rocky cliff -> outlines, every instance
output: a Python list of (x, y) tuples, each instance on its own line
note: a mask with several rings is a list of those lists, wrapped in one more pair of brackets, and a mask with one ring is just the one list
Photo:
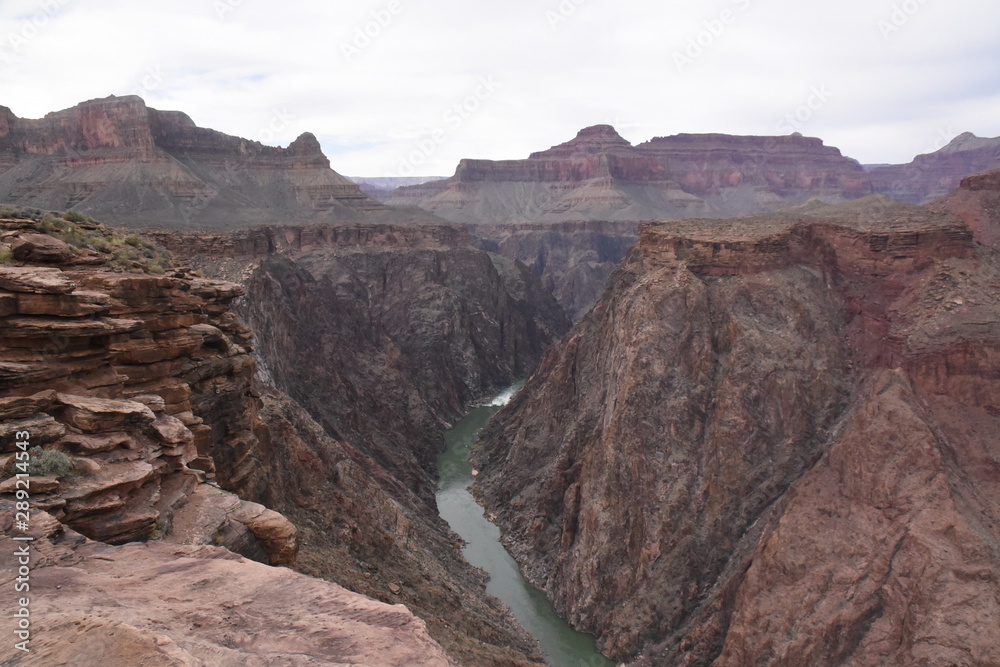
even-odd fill
[(572, 141), (532, 154), (525, 160), (496, 161), (462, 160), (453, 178), (399, 189), (389, 204), (419, 206), (453, 221), (483, 223), (595, 220), (601, 221), (644, 220), (745, 214), (772, 209), (784, 203), (816, 198), (834, 201), (857, 198), (872, 193), (862, 166), (817, 139), (794, 135), (786, 137), (742, 137), (714, 134), (665, 136), (633, 147), (610, 126), (601, 125), (583, 129)]
[(875, 168), (869, 173), (873, 191), (900, 201), (916, 203), (926, 203), (944, 196), (959, 187), (963, 178), (983, 172), (1000, 168), (1000, 138), (982, 138), (968, 132), (958, 136), (942, 148), (934, 152), (916, 156), (912, 162), (902, 165), (892, 165)]
[(574, 221), (561, 223), (534, 223), (484, 224), (470, 225), (469, 229), (481, 247), (521, 261), (539, 277), (542, 284), (555, 298), (572, 321), (579, 320), (594, 304), (604, 290), (608, 277), (638, 239), (638, 224), (633, 222)]
[(929, 209), (953, 214), (963, 220), (972, 230), (977, 241), (1000, 251), (1000, 171), (992, 171), (963, 178), (960, 183), (960, 187), (943, 198), (928, 205)]
[[(275, 564), (292, 564), (296, 548), (294, 527), (279, 515), (212, 486), (213, 454), (254, 442), (258, 421), (251, 383), (254, 367), (248, 330), (229, 312), (229, 303), (244, 292), (237, 284), (200, 279), (179, 272), (171, 275), (110, 269), (123, 258), (111, 250), (115, 245), (138, 255), (156, 272), (163, 274), (157, 250), (134, 237), (125, 238), (87, 222), (53, 218), (0, 220), (0, 242), (10, 249), (9, 265), (0, 266), (3, 331), (0, 334), (0, 419), (3, 420), (4, 470), (10, 475), (17, 467), (16, 443), (12, 436), (22, 430), (31, 434), (31, 445), (42, 447), (36, 455), (57, 461), (48, 467), (62, 476), (44, 476), (33, 482), (36, 506), (90, 538), (113, 544), (159, 538), (197, 544), (219, 541), (239, 552)], [(206, 497), (219, 507), (210, 515), (193, 510)], [(15, 493), (16, 478), (7, 478), (0, 492)]]
[(476, 459), (479, 495), (506, 532), (506, 541), (527, 574), (573, 623), (596, 634), (605, 653), (637, 665), (884, 664), (992, 664), (1000, 659), (993, 630), (1000, 615), (1000, 531), (998, 393), (1000, 256), (975, 242), (969, 227), (952, 217), (874, 197), (835, 207), (814, 203), (778, 214), (750, 218), (643, 225), (639, 244), (612, 277), (607, 294), (547, 357), (520, 395), (492, 421)]
[[(0, 106), (0, 202), (56, 210), (76, 209), (111, 223), (189, 228), (236, 228), (250, 224), (379, 218), (385, 208), (362, 192), (358, 186), (332, 170), (315, 137), (307, 132), (283, 149), (196, 126), (184, 113), (149, 109), (140, 97), (111, 97), (45, 115), (43, 119), (22, 119)], [(396, 218), (428, 219), (428, 214), (393, 212)]]

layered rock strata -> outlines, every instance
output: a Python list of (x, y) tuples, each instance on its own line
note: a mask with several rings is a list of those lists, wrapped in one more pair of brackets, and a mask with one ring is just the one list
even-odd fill
[(917, 156), (909, 164), (880, 166), (872, 169), (869, 174), (873, 191), (900, 201), (916, 203), (926, 203), (944, 196), (959, 187), (963, 178), (983, 172), (1000, 168), (1000, 138), (983, 138), (967, 132), (956, 137), (939, 150)]
[(419, 206), (445, 218), (459, 222), (490, 223), (588, 220), (608, 221), (666, 219), (748, 214), (815, 197), (834, 202), (861, 197), (873, 192), (863, 167), (817, 139), (793, 135), (785, 137), (745, 137), (715, 134), (686, 134), (657, 138), (634, 147), (607, 124), (583, 129), (573, 140), (517, 161), (462, 160), (452, 178), (398, 189), (388, 204)]
[[(360, 220), (381, 215), (385, 207), (366, 195), (358, 186), (332, 170), (314, 135), (305, 132), (284, 149), (198, 127), (185, 113), (149, 109), (139, 96), (111, 97), (82, 103), (70, 109), (51, 113), (40, 119), (19, 119), (7, 107), (0, 107), (0, 201), (16, 205), (61, 210), (73, 208), (111, 223), (147, 226), (168, 225), (177, 228), (237, 228), (251, 224), (333, 220)], [(408, 216), (417, 220), (432, 217), (413, 211)]]
[(954, 217), (871, 198), (836, 207), (813, 203), (784, 213), (743, 219), (643, 225), (638, 244), (593, 310), (552, 350), (518, 397), (495, 417), (475, 458), (482, 500), (505, 530), (507, 544), (528, 575), (573, 623), (596, 634), (605, 653), (637, 665), (882, 664), (991, 664), (1000, 658), (992, 630), (1000, 616), (1000, 501), (995, 491), (1000, 472), (998, 365), (1000, 358), (1000, 257), (974, 242), (971, 230)]
[[(58, 477), (42, 477), (34, 484), (36, 505), (89, 538), (115, 544), (159, 538), (194, 544), (219, 542), (247, 555), (272, 564), (292, 564), (297, 550), (294, 527), (277, 513), (212, 487), (215, 452), (245, 448), (256, 440), (254, 429), (260, 425), (251, 383), (254, 371), (249, 330), (229, 313), (229, 303), (244, 292), (236, 284), (177, 275), (117, 272), (94, 262), (94, 250), (76, 250), (62, 240), (35, 231), (37, 224), (29, 220), (2, 221), (4, 242), (20, 255), (49, 265), (27, 264), (0, 266), (0, 300), (5, 304), (0, 335), (0, 417), (5, 435), (28, 432), (31, 445), (44, 448), (36, 455), (64, 453), (71, 468)], [(193, 498), (211, 494), (222, 508), (210, 517), (195, 516)], [(1, 446), (8, 475), (17, 470), (16, 440), (7, 436)], [(0, 492), (14, 493), (16, 478), (7, 478)], [(59, 248), (63, 253), (41, 254), (38, 248)], [(85, 266), (73, 264), (73, 257), (84, 259)]]
[(972, 230), (977, 241), (995, 249), (1000, 249), (1000, 171), (992, 171), (963, 178), (958, 189), (939, 200), (928, 205), (929, 209), (953, 214), (963, 220)]

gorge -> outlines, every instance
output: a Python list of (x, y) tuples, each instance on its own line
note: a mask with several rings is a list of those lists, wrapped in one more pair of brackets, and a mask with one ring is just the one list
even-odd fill
[[(609, 664), (559, 620), (596, 637), (599, 651), (627, 665), (886, 664), (991, 664), (1000, 662), (994, 631), (1000, 621), (1000, 450), (997, 395), (1000, 306), (1000, 179), (994, 140), (965, 136), (903, 168), (867, 169), (816, 138), (679, 134), (632, 145), (609, 126), (586, 127), (575, 139), (519, 161), (463, 160), (452, 178), (401, 188), (383, 205), (333, 171), (312, 134), (281, 149), (197, 127), (185, 114), (153, 110), (137, 97), (111, 97), (31, 120), (0, 109), (0, 211), (0, 530), (0, 548), (14, 552), (17, 432), (28, 431), (43, 473), (31, 477), (38, 612), (36, 665), (116, 653), (137, 664), (236, 664), (537, 665), (558, 660), (496, 587), (510, 585), (530, 608), (538, 601), (549, 632), (573, 637), (570, 660)], [(487, 540), (490, 559), (505, 561), (508, 584), (478, 568), (479, 544), (448, 522), (450, 488), (475, 531), (502, 538), (514, 561)], [(509, 405), (471, 409), (524, 377), (530, 379)]]

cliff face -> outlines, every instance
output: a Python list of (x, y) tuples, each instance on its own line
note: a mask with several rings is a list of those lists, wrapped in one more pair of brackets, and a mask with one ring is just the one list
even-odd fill
[(271, 441), (233, 458), (259, 461), (255, 474), (244, 477), (218, 467), (222, 485), (286, 512), (304, 531), (301, 561), (305, 570), (381, 599), (403, 601), (428, 622), (432, 635), (463, 663), (481, 665), (531, 664), (532, 645), (497, 602), (484, 594), (482, 575), (462, 560), (454, 537), (435, 511), (435, 462), (443, 429), (473, 401), (531, 372), (545, 348), (569, 327), (561, 309), (526, 266), (475, 248), (466, 229), (453, 225), (342, 225), (338, 226), (258, 228), (229, 238), (212, 235), (169, 236), (172, 249), (212, 275), (240, 278), (248, 292), (236, 308), (254, 328), (262, 379), (271, 386), (264, 398)]
[[(3, 421), (3, 462), (8, 475), (17, 471), (14, 433), (29, 431), (32, 444), (51, 450), (45, 457), (62, 451), (77, 474), (47, 477), (32, 485), (36, 506), (90, 538), (113, 544), (157, 538), (193, 544), (220, 542), (248, 556), (280, 565), (295, 561), (295, 528), (279, 514), (221, 491), (210, 483), (214, 454), (256, 443), (254, 428), (259, 425), (251, 383), (254, 367), (248, 330), (229, 313), (229, 303), (243, 292), (239, 285), (189, 276), (110, 271), (106, 254), (84, 247), (131, 246), (95, 225), (58, 220), (63, 235), (78, 247), (43, 231), (49, 220), (0, 220), (0, 241), (13, 251), (14, 263), (0, 268), (0, 300), (3, 304), (0, 343), (0, 417)], [(214, 501), (215, 511), (199, 515), (194, 508), (207, 499)], [(10, 477), (0, 487), (1, 493), (14, 493), (16, 479)]]
[(490, 223), (588, 220), (631, 221), (746, 214), (772, 209), (780, 204), (818, 198), (834, 201), (862, 197), (872, 192), (866, 174), (856, 161), (843, 157), (837, 149), (823, 146), (820, 140), (793, 135), (786, 137), (740, 137), (724, 135), (681, 135), (655, 139), (633, 147), (608, 125), (583, 129), (575, 139), (545, 151), (533, 153), (525, 160), (502, 161), (462, 160), (453, 178), (399, 189), (389, 204), (420, 206), (447, 219), (461, 222)]
[(930, 209), (955, 215), (964, 221), (972, 230), (977, 241), (995, 249), (1000, 249), (1000, 171), (992, 171), (963, 178), (958, 189), (939, 200), (927, 205)]
[(561, 223), (482, 224), (470, 225), (470, 230), (476, 237), (481, 247), (521, 261), (539, 277), (543, 286), (551, 293), (572, 321), (577, 321), (594, 305), (604, 289), (609, 276), (638, 238), (638, 224), (633, 222), (612, 222), (578, 221)]
[[(642, 665), (685, 664), (987, 664), (999, 658), (990, 630), (998, 617), (1000, 533), (1000, 442), (997, 438), (1000, 258), (974, 242), (970, 230), (955, 218), (871, 198), (836, 207), (812, 204), (780, 214), (725, 221), (643, 225), (639, 244), (612, 278), (607, 294), (553, 351), (513, 403), (493, 419), (476, 459), (479, 493), (505, 530), (509, 546), (530, 578), (544, 588), (570, 620), (597, 635), (607, 654)], [(943, 621), (953, 608), (961, 622)]]
[(140, 98), (134, 96), (93, 100), (37, 120), (16, 118), (7, 108), (0, 108), (0, 202), (57, 210), (74, 208), (109, 222), (133, 225), (207, 228), (231, 228), (253, 223), (322, 220), (356, 220), (379, 215), (383, 207), (363, 193), (356, 185), (332, 170), (315, 137), (306, 132), (284, 150), (196, 126), (188, 116), (179, 112), (163, 112), (148, 108)]
[[(854, 160), (844, 157), (837, 148), (825, 146), (820, 139), (798, 135), (767, 137), (737, 136), (718, 134), (682, 134), (673, 136), (656, 138), (636, 146), (637, 151), (656, 156), (667, 163), (674, 178), (686, 192), (708, 199), (714, 211), (727, 210), (727, 199), (745, 195), (744, 210), (730, 208), (733, 214), (753, 213), (768, 202), (761, 197), (770, 196), (773, 203), (804, 201), (811, 198), (854, 199), (871, 194), (871, 188), (863, 168)], [(752, 208), (754, 200), (759, 208)]]
[(896, 200), (917, 203), (926, 203), (944, 196), (959, 187), (963, 178), (1000, 167), (1000, 138), (981, 138), (967, 132), (953, 139), (948, 145), (933, 153), (918, 155), (909, 164), (880, 167), (872, 170), (870, 176), (873, 190)]

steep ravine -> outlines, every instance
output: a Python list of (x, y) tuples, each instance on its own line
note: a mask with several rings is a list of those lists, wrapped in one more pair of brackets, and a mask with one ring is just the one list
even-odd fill
[(1000, 658), (995, 632), (1000, 616), (1000, 420), (1000, 257), (974, 242), (969, 228), (953, 217), (871, 198), (836, 207), (817, 204), (754, 218), (644, 225), (637, 248), (616, 272), (600, 302), (546, 357), (523, 391), (490, 424), (475, 458), (481, 495), (506, 533), (505, 541), (526, 574), (577, 627), (597, 634), (600, 647), (612, 657), (638, 665), (885, 664), (996, 664)]
[[(223, 486), (265, 501), (286, 514), (302, 530), (299, 568), (379, 599), (405, 604), (428, 623), (428, 630), (457, 659), (470, 666), (532, 664), (533, 644), (496, 599), (484, 594), (485, 578), (462, 559), (457, 538), (437, 514), (435, 462), (444, 431), (473, 401), (531, 372), (546, 347), (569, 326), (560, 307), (525, 265), (475, 249), (461, 227), (333, 226), (321, 228), (278, 228), (253, 231), (263, 242), (233, 247), (232, 240), (208, 235), (178, 240), (173, 247), (191, 263), (212, 274), (240, 278), (248, 294), (236, 307), (254, 329), (263, 389), (261, 414), (272, 440), (219, 461), (217, 473)], [(228, 246), (227, 256), (199, 249)]]

